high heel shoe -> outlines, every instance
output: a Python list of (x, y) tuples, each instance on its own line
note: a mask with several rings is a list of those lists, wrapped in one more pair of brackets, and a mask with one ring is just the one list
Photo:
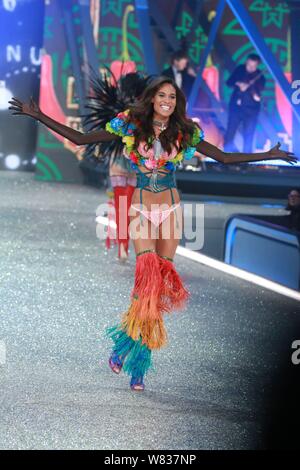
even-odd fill
[(121, 263), (125, 263), (128, 259), (128, 254), (125, 248), (123, 243), (120, 244), (120, 249), (119, 260)]
[(133, 375), (130, 382), (130, 386), (131, 390), (136, 391), (144, 391), (145, 387), (144, 383), (143, 382), (143, 376), (139, 377), (133, 377)]
[(119, 356), (114, 352), (113, 352), (110, 357), (109, 360), (109, 366), (114, 373), (118, 374), (120, 373), (122, 369), (123, 363)]

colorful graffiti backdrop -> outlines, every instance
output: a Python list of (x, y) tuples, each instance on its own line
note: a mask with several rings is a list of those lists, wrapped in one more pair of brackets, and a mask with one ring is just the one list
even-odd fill
[[(81, 129), (77, 102), (74, 89), (70, 55), (65, 41), (64, 23), (58, 1), (48, 0), (46, 4), (44, 32), (44, 47), (46, 58), (43, 78), (47, 78), (48, 95), (52, 96), (53, 113), (60, 117), (66, 123), (77, 129)], [(124, 15), (134, 2), (127, 0), (93, 0), (91, 4), (91, 17), (93, 25), (93, 31), (99, 62), (99, 70), (103, 70), (104, 66), (110, 67), (111, 63), (124, 57), (134, 62), (138, 70), (144, 71), (143, 54), (135, 12), (128, 14), (124, 25)], [(37, 158), (36, 178), (45, 180), (68, 181), (82, 181), (78, 163), (83, 157), (83, 150), (60, 139), (41, 125), (39, 132)], [(288, 35), (289, 11), (286, 2), (253, 0), (245, 2), (252, 17), (287, 76), (290, 77), (290, 65), (288, 51)], [(191, 64), (197, 66), (206, 43), (209, 29), (194, 24), (194, 19), (191, 1), (181, 2), (182, 6), (178, 8), (178, 1), (166, 2), (161, 2), (161, 10), (174, 29), (178, 40), (186, 42)], [(229, 8), (226, 8), (218, 35), (233, 66), (244, 62), (248, 54), (255, 51), (245, 32)], [(263, 66), (267, 81), (263, 96), (263, 108), (271, 118), (279, 138), (291, 146), (291, 139), (288, 131), (289, 111), (284, 100), (276, 88), (274, 81), (267, 69)], [(224, 83), (232, 71), (228, 66), (228, 61), (214, 48), (206, 65), (206, 72), (211, 81), (211, 87), (224, 106), (228, 103), (231, 91)], [(157, 39), (154, 32), (154, 44), (160, 70), (167, 66), (171, 50), (166, 43)], [(84, 63), (84, 52), (82, 46), (81, 21), (76, 0), (73, 0), (72, 16), (77, 38), (78, 50)], [(213, 20), (218, 0), (205, 1), (204, 9), (201, 13), (208, 24)], [(269, 142), (261, 125), (257, 131), (257, 149), (263, 149)]]

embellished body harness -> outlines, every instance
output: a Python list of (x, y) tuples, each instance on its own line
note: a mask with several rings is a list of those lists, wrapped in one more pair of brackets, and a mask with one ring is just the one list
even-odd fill
[[(142, 207), (142, 190), (158, 193), (169, 189), (171, 193), (172, 205), (174, 205), (174, 197), (172, 189), (177, 187), (175, 177), (175, 171), (177, 166), (185, 159), (187, 160), (193, 157), (196, 150), (196, 146), (200, 141), (204, 139), (204, 131), (195, 124), (194, 133), (187, 148), (178, 150), (174, 146), (170, 155), (165, 152), (158, 137), (148, 143), (148, 150), (145, 149), (145, 142), (139, 144), (137, 150), (135, 147), (135, 141), (134, 132), (136, 128), (136, 124), (128, 120), (129, 109), (119, 114), (116, 117), (106, 124), (106, 130), (122, 137), (122, 141), (125, 145), (124, 150), (124, 156), (130, 160), (132, 168), (137, 172), (137, 186), (140, 190), (140, 203)], [(179, 131), (177, 143), (180, 149), (181, 143), (183, 136)], [(150, 171), (143, 172), (138, 166), (143, 166)]]
[[(175, 170), (166, 171), (155, 166), (152, 170), (145, 172), (141, 171), (137, 165), (136, 168), (138, 170), (137, 177), (137, 188), (140, 188), (140, 202), (142, 205), (142, 190), (150, 191), (156, 193), (164, 191), (170, 189), (172, 201), (172, 204), (174, 204), (174, 198), (172, 188), (176, 188)], [(159, 138), (155, 139), (153, 144), (154, 154), (154, 158), (157, 162), (162, 152), (162, 147)]]

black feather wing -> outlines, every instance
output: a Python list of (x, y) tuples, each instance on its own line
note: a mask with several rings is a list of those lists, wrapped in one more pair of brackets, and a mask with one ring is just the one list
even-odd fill
[[(111, 121), (118, 113), (124, 111), (130, 105), (140, 96), (147, 85), (149, 78), (142, 75), (137, 72), (122, 76), (115, 86), (111, 84), (110, 78), (112, 75), (108, 68), (108, 72), (101, 76), (94, 73), (90, 75), (90, 84), (91, 94), (87, 98), (87, 103), (86, 108), (88, 112), (82, 116), (84, 120), (84, 124), (92, 131), (104, 129), (107, 122)], [(85, 157), (96, 156), (100, 156), (105, 158), (116, 157), (122, 154), (124, 145), (121, 138), (110, 142), (95, 144), (91, 144), (86, 147)]]

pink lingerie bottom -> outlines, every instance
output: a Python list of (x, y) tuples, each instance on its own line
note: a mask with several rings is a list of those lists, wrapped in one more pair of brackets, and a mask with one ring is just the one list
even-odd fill
[(176, 204), (169, 207), (171, 208), (164, 210), (158, 209), (147, 211), (149, 210), (143, 210), (133, 205), (130, 206), (139, 212), (157, 227), (166, 219), (168, 218), (168, 216), (180, 206), (180, 202)]

